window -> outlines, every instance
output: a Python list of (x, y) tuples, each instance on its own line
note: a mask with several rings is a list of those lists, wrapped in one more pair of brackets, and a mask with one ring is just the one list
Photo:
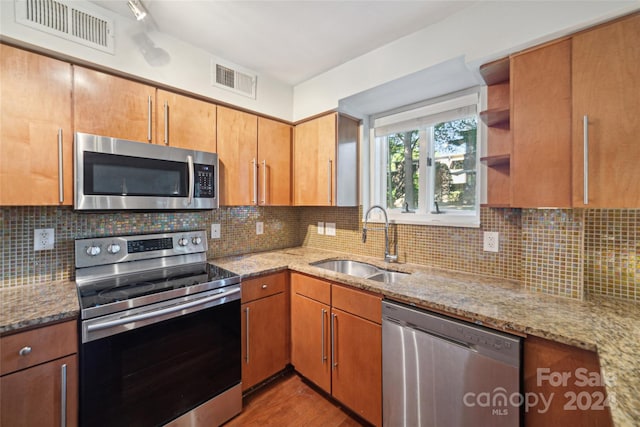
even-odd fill
[(479, 165), (478, 107), (479, 91), (474, 91), (397, 113), (372, 118), (373, 127), (371, 139), (373, 145), (372, 172), (373, 201), (386, 207), (390, 217), (400, 223), (419, 223), (439, 225), (479, 226), (479, 188), (477, 176)]

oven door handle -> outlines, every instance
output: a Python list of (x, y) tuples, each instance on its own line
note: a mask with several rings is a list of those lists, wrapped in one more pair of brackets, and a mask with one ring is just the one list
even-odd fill
[(162, 309), (125, 317), (110, 321), (92, 324), (87, 326), (87, 332), (91, 332), (140, 321), (173, 313), (208, 303), (216, 300), (221, 299), (240, 292), (240, 288), (236, 288), (232, 290), (196, 300)]

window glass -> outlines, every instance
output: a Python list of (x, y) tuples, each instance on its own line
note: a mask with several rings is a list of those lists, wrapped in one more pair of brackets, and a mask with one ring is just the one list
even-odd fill
[(372, 201), (386, 207), (390, 218), (399, 222), (446, 225), (479, 226), (479, 204), (478, 173), (479, 166), (478, 109), (479, 95), (477, 91), (469, 91), (461, 96), (448, 98), (441, 102), (428, 104), (398, 113), (391, 114), (373, 119), (372, 139), (373, 143), (372, 168)]
[(412, 130), (404, 132), (392, 134), (386, 137), (388, 150), (387, 181), (387, 208), (391, 208), (415, 210), (418, 207), (420, 194), (419, 190), (420, 134), (419, 130)]
[(474, 116), (467, 118), (439, 123), (433, 127), (434, 157), (435, 164), (433, 185), (434, 205), (430, 208), (436, 212), (444, 210), (472, 211), (476, 210), (476, 186), (477, 120)]

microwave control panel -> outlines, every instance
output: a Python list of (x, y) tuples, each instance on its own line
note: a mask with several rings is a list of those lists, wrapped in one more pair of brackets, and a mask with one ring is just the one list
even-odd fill
[(206, 198), (213, 198), (215, 195), (214, 165), (194, 164), (195, 184), (195, 197)]

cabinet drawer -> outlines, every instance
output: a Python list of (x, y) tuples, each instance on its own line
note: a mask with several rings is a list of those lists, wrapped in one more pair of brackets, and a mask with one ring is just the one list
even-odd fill
[[(7, 336), (0, 338), (0, 374), (2, 375), (75, 353), (77, 353), (77, 324), (74, 320)], [(20, 355), (20, 350), (28, 354)], [(30, 347), (30, 351), (25, 350)]]
[(381, 296), (374, 295), (364, 291), (337, 285), (332, 285), (332, 306), (343, 311), (347, 312), (379, 324), (381, 324)]
[(243, 303), (249, 302), (261, 298), (280, 293), (285, 291), (286, 281), (286, 271), (278, 273), (267, 275), (261, 277), (245, 280), (242, 281), (242, 296), (241, 298)]
[(307, 297), (327, 305), (331, 305), (331, 287), (330, 283), (323, 280), (296, 273), (291, 273), (292, 292), (293, 292)]

